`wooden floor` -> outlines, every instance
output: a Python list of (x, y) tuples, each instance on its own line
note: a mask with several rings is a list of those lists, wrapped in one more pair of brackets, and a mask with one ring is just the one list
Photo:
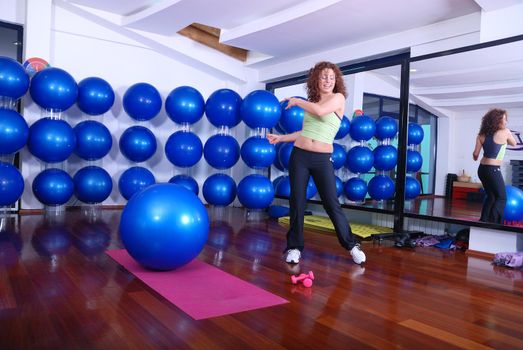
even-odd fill
[[(495, 267), (487, 260), (433, 248), (400, 249), (391, 247), (389, 241), (379, 246), (365, 241), (363, 246), (368, 258), (365, 267), (356, 266), (330, 233), (306, 232), (306, 249), (301, 263), (293, 269), (282, 261), (285, 229), (272, 220), (254, 222), (246, 221), (244, 210), (230, 208), (211, 227), (209, 240), (199, 259), (288, 300), (287, 304), (220, 317), (196, 321), (155, 293), (105, 254), (106, 249), (122, 247), (117, 232), (121, 212), (117, 209), (96, 212), (70, 211), (61, 216), (28, 215), (0, 220), (0, 349), (326, 349), (523, 349), (523, 280), (521, 271)], [(290, 284), (289, 274), (313, 270), (317, 280), (310, 289)]]

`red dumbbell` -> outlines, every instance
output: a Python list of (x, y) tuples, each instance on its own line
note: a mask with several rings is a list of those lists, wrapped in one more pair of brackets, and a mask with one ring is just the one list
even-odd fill
[(303, 273), (297, 276), (293, 275), (291, 277), (291, 281), (293, 284), (297, 284), (298, 282), (302, 282), (305, 287), (311, 287), (313, 283), (314, 277), (314, 275), (312, 271), (309, 271), (308, 274), (303, 274)]

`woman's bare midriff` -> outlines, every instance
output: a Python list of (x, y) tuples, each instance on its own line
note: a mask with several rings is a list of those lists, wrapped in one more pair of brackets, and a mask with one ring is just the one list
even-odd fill
[(502, 162), (503, 161), (490, 158), (482, 157), (480, 164), (486, 165), (501, 166), (502, 164)]
[(296, 140), (294, 144), (294, 146), (307, 151), (322, 153), (332, 153), (333, 151), (333, 145), (319, 141), (308, 138), (300, 135)]

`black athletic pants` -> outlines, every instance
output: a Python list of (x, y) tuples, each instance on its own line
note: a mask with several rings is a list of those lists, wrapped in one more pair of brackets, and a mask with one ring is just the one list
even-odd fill
[(503, 216), (506, 203), (506, 190), (504, 180), (499, 166), (479, 164), (478, 175), (486, 194), (486, 197), (482, 209), (480, 221), (503, 224)]

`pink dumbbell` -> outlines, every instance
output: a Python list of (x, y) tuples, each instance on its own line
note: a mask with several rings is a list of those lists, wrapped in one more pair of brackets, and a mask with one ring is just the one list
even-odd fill
[(293, 275), (291, 277), (291, 281), (293, 284), (297, 284), (298, 282), (302, 282), (305, 287), (311, 287), (313, 283), (314, 277), (314, 275), (312, 271), (309, 271), (308, 274), (303, 274), (303, 273), (297, 276)]

